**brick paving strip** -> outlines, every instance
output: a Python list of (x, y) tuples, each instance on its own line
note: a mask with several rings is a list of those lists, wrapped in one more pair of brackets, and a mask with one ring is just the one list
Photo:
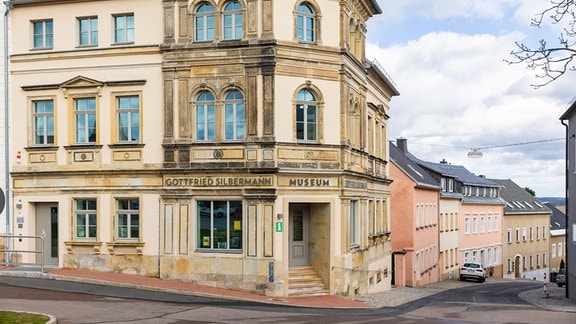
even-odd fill
[(291, 306), (329, 308), (371, 308), (372, 306), (362, 302), (350, 300), (346, 298), (339, 296), (285, 297), (273, 297), (246, 292), (194, 284), (175, 280), (162, 279), (158, 278), (127, 274), (122, 274), (76, 269), (61, 268), (48, 271), (47, 273), (54, 275), (56, 279), (74, 281), (87, 282), (81, 279), (91, 279), (96, 283), (108, 285), (113, 282), (115, 286), (130, 287), (178, 292), (197, 296), (248, 301)]

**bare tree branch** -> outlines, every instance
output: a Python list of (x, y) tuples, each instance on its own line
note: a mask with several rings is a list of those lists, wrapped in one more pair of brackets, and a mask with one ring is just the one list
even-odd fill
[(549, 18), (553, 24), (565, 23), (564, 32), (558, 38), (559, 47), (548, 47), (546, 40), (540, 40), (538, 47), (533, 48), (523, 43), (516, 42), (516, 49), (511, 51), (512, 59), (504, 61), (511, 64), (525, 63), (529, 69), (538, 71), (535, 75), (537, 79), (542, 79), (541, 83), (531, 85), (535, 88), (545, 86), (558, 79), (569, 71), (576, 72), (576, 65), (574, 65), (573, 60), (576, 55), (576, 0), (551, 0), (551, 6), (538, 14), (531, 20), (531, 26), (540, 28), (546, 19)]

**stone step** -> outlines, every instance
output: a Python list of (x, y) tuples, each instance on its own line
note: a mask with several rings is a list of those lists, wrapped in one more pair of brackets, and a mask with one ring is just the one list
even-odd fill
[(289, 277), (288, 288), (290, 296), (311, 296), (330, 295), (329, 290), (326, 289), (323, 280), (311, 266), (307, 266), (303, 267), (289, 268)]

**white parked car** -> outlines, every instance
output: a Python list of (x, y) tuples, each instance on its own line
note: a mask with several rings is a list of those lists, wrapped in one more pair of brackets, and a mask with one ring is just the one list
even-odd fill
[(486, 269), (480, 263), (474, 262), (466, 262), (460, 269), (460, 280), (462, 281), (466, 279), (473, 279), (479, 282), (484, 282), (486, 277)]

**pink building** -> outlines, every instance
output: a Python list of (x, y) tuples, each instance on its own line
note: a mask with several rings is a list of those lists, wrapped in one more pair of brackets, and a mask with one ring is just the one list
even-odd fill
[[(433, 177), (444, 179), (447, 175), (455, 179), (453, 186), (453, 191), (462, 194), (462, 200), (459, 213), (458, 248), (459, 252), (458, 261), (460, 265), (469, 261), (480, 262), (487, 268), (489, 276), (502, 277), (502, 221), (504, 202), (499, 196), (499, 185), (481, 176), (475, 175), (462, 166), (449, 164), (445, 161), (434, 163), (419, 161), (419, 165), (429, 171)], [(444, 182), (440, 186), (445, 187)]]
[(439, 216), (439, 186), (436, 181), (401, 150), (390, 142), (390, 176), (393, 181), (391, 185), (391, 232), (393, 255), (393, 267), (394, 271), (393, 284), (400, 286), (410, 286), (415, 287), (437, 282), (439, 278)]

